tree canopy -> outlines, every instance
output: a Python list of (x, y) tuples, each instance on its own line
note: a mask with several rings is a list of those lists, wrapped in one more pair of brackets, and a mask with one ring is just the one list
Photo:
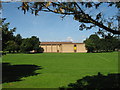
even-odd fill
[(40, 51), (41, 49), (40, 45), (39, 47), (40, 43), (39, 38), (35, 37), (37, 36), (32, 36), (31, 38), (27, 38), (23, 39), (21, 46), (21, 51), (24, 52), (28, 52), (34, 50), (37, 52), (42, 52)]
[(106, 52), (118, 50), (120, 49), (120, 41), (116, 36), (112, 36), (109, 32), (109, 34), (105, 36), (100, 38), (97, 34), (93, 34), (88, 38), (84, 41), (86, 48), (88, 51), (89, 52)]
[(14, 54), (15, 51), (20, 52), (29, 52), (33, 50), (35, 50), (37, 52), (43, 52), (44, 50), (39, 46), (40, 44), (39, 38), (38, 38), (35, 36), (31, 36), (31, 38), (22, 38), (22, 36), (20, 34), (14, 35), (14, 33), (16, 29), (17, 28), (9, 29), (9, 27), (10, 23), (6, 23), (5, 20), (7, 19), (3, 18), (0, 22), (1, 22), (1, 26), (0, 29), (2, 32), (2, 51), (9, 51), (9, 53), (13, 52)]
[(92, 29), (94, 27), (99, 27), (98, 33), (101, 34), (99, 33), (105, 32), (109, 32), (113, 34), (120, 34), (120, 32), (117, 22), (118, 24), (118, 19), (120, 18), (118, 14), (108, 17), (105, 17), (105, 14), (108, 12), (103, 12), (103, 11), (99, 9), (103, 7), (103, 6), (109, 9), (114, 8), (118, 10), (119, 12), (120, 8), (119, 10), (120, 6), (120, 3), (118, 2), (108, 2), (110, 3), (106, 2), (107, 3), (103, 2), (23, 2), (21, 6), (19, 7), (18, 8), (18, 9), (22, 9), (24, 12), (25, 14), (28, 10), (29, 11), (33, 14), (36, 15), (41, 14), (38, 12), (42, 11), (47, 12), (52, 12), (56, 14), (61, 14), (63, 19), (66, 15), (70, 15), (73, 16), (74, 20), (76, 20), (80, 22), (79, 29), (82, 30), (87, 29), (85, 30)]
[(14, 38), (14, 36), (13, 35), (16, 29), (16, 28), (9, 29), (9, 27), (10, 23), (5, 23), (6, 18), (5, 20), (5, 18), (0, 20), (1, 24), (1, 28), (0, 26), (2, 33), (2, 50), (5, 50), (7, 46), (7, 42), (13, 40)]

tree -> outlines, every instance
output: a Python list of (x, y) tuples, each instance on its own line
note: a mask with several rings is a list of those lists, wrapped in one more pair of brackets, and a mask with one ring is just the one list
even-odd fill
[[(80, 26), (79, 26), (81, 31), (82, 30), (87, 29), (85, 30), (92, 29), (94, 27), (98, 27), (100, 28), (98, 32), (100, 33), (101, 31), (105, 31), (109, 32), (113, 34), (120, 34), (120, 30), (118, 28), (118, 24), (117, 26), (115, 20), (119, 21), (118, 20), (118, 15), (115, 15), (108, 17), (103, 16), (107, 13), (105, 13), (101, 10), (99, 9), (104, 6), (104, 7), (109, 8), (116, 8), (119, 12), (120, 8), (119, 10), (120, 6), (120, 3), (118, 2), (108, 2), (110, 3), (106, 2), (107, 3), (103, 2), (36, 2), (32, 3), (28, 2), (23, 2), (21, 6), (19, 7), (18, 6), (18, 10), (20, 8), (24, 11), (25, 14), (27, 11), (31, 11), (32, 14), (39, 15), (37, 14), (41, 11), (48, 12), (52, 12), (56, 14), (60, 14), (64, 16), (61, 17), (63, 18), (67, 15), (71, 15), (75, 18), (73, 19), (76, 20), (80, 22), (81, 22)], [(95, 12), (96, 10), (96, 14)]]
[(35, 37), (37, 36), (33, 36), (30, 38), (23, 39), (21, 46), (21, 51), (24, 52), (28, 52), (34, 50), (37, 52), (40, 52), (42, 50), (40, 46), (39, 47), (40, 43), (39, 38)]
[(103, 37), (99, 38), (100, 37), (96, 34), (91, 35), (89, 38), (84, 41), (86, 47), (89, 53), (90, 52), (104, 52), (115, 51), (116, 49), (119, 50), (120, 49), (120, 45), (119, 47), (120, 43), (119, 39), (116, 38), (118, 37), (111, 35), (109, 32), (108, 35), (107, 35)]
[(86, 49), (87, 47), (88, 52), (98, 52), (98, 51), (100, 47), (99, 45), (100, 39), (96, 34), (92, 34), (89, 38), (84, 41), (85, 45)]
[(31, 40), (32, 47), (33, 45), (33, 50), (37, 50), (36, 51), (41, 47), (39, 47), (40, 43), (39, 38), (35, 37), (37, 36), (33, 36), (29, 39)]
[(95, 45), (94, 44), (91, 39), (87, 39), (84, 41), (85, 45), (85, 46), (87, 50), (87, 52), (93, 52), (94, 50)]
[(98, 35), (96, 34), (94, 34), (89, 37), (89, 38), (92, 42), (94, 44), (94, 48), (95, 52), (99, 52), (98, 51), (100, 47), (100, 43), (99, 45), (100, 42), (100, 39)]
[(28, 52), (34, 50), (37, 52), (43, 52), (44, 51), (40, 46), (39, 48), (40, 43), (39, 38), (35, 37), (37, 36), (31, 36), (33, 37), (29, 38), (22, 39), (22, 36), (19, 34), (18, 33), (15, 37), (14, 33), (16, 29), (17, 28), (9, 29), (9, 24), (11, 23), (7, 23), (3, 22), (7, 19), (3, 19), (0, 21), (2, 25), (0, 28), (1, 32), (2, 30), (2, 35), (1, 34), (0, 36), (2, 36), (2, 43), (3, 48), (1, 48), (5, 51), (9, 51), (9, 53), (17, 51), (17, 52), (21, 51), (22, 52)]
[(11, 23), (5, 23), (5, 20), (7, 19), (3, 18), (0, 22), (1, 22), (1, 25), (0, 30), (2, 30), (2, 50), (4, 51), (6, 49), (8, 41), (14, 40), (14, 36), (13, 33), (15, 32), (16, 28), (10, 29), (9, 28), (9, 24)]
[(34, 49), (33, 48), (33, 47), (29, 38), (25, 38), (27, 39), (23, 39), (22, 42), (22, 43), (20, 48), (21, 52), (28, 52)]
[(9, 51), (10, 54), (13, 50), (13, 52), (17, 51), (19, 47), (15, 41), (9, 41), (5, 44), (7, 44), (6, 49), (4, 50)]
[(119, 41), (116, 36), (114, 36), (109, 33), (107, 33), (109, 34), (102, 39), (101, 40), (102, 45), (101, 48), (102, 48), (106, 51), (115, 51), (115, 49), (119, 49)]
[(19, 45), (21, 45), (22, 41), (22, 36), (19, 34), (18, 33), (15, 37), (15, 42)]
[(14, 35), (15, 39), (14, 41), (17, 43), (18, 47), (16, 51), (19, 52), (20, 51), (20, 47), (22, 43), (22, 36), (19, 34), (18, 33), (15, 37)]

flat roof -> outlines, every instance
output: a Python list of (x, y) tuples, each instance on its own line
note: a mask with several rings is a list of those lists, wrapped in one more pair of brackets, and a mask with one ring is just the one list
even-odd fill
[(42, 42), (39, 44), (85, 44), (83, 43), (78, 43), (66, 42)]

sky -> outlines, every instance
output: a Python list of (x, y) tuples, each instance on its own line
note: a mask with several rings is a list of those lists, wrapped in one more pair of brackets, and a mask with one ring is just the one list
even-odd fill
[(97, 31), (97, 27), (96, 29), (80, 31), (79, 28), (80, 23), (77, 21), (73, 20), (73, 17), (71, 16), (67, 16), (63, 19), (62, 20), (61, 15), (52, 13), (40, 12), (39, 11), (39, 16), (36, 16), (28, 12), (26, 14), (22, 13), (24, 12), (20, 10), (19, 11), (17, 7), (21, 5), (21, 2), (15, 2), (13, 3), (6, 3), (2, 4), (3, 9), (2, 13), (2, 17), (4, 18), (8, 18), (6, 20), (6, 22), (10, 22), (10, 28), (14, 28), (15, 27), (17, 28), (15, 33), (13, 34), (19, 34), (24, 38), (28, 38), (32, 36), (37, 36), (40, 40), (41, 41), (67, 41), (78, 42), (82, 42), (92, 34), (93, 34)]

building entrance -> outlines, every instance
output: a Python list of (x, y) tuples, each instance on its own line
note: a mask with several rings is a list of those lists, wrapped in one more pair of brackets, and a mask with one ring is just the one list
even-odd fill
[(74, 45), (74, 52), (77, 52), (77, 47), (78, 46)]

